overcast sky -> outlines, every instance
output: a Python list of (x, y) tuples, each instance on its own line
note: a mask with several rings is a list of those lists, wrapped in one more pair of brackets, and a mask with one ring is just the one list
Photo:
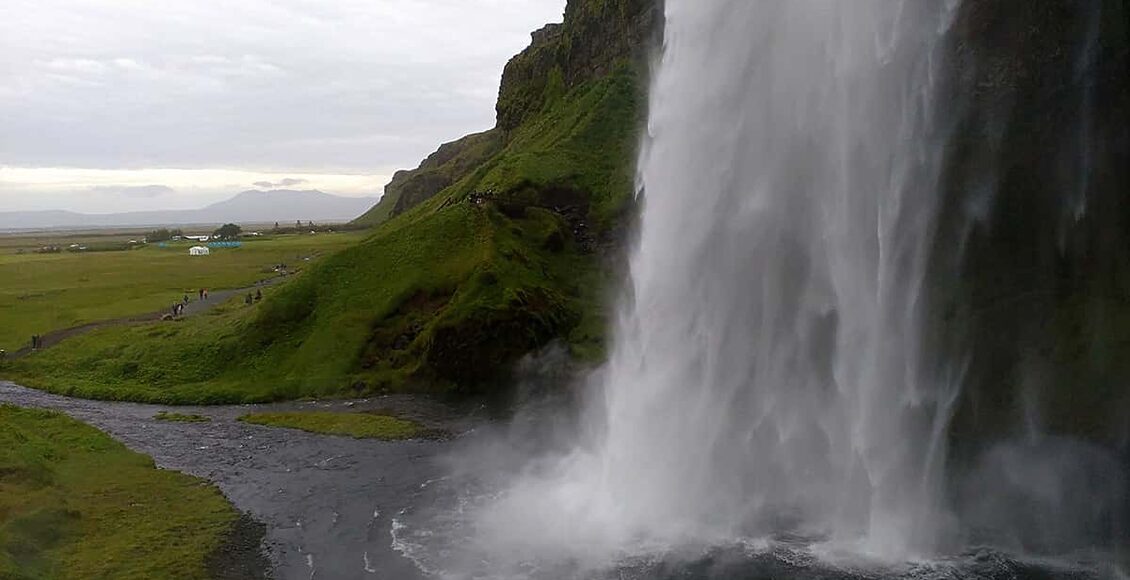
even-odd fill
[(90, 212), (197, 207), (246, 189), (274, 187), (315, 188), (346, 195), (378, 195), (394, 169), (413, 167), (442, 142), (493, 126), (494, 105), (503, 64), (529, 43), (529, 31), (560, 20), (565, 0), (195, 0), (175, 3), (146, 0), (3, 0), (0, 4), (0, 210), (63, 209)]

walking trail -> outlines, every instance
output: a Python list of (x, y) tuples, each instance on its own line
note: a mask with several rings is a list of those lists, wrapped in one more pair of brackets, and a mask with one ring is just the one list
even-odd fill
[[(40, 336), (41, 345), (39, 351), (50, 348), (67, 339), (101, 328), (131, 324), (149, 323), (159, 321), (171, 311), (168, 307), (155, 312), (91, 322), (50, 332)], [(190, 302), (186, 305), (182, 315), (178, 319), (196, 315), (206, 312), (236, 296), (274, 285), (283, 280), (284, 276), (262, 280), (251, 286), (239, 288), (210, 291), (207, 300), (198, 300), (194, 294), (190, 295)], [(29, 345), (8, 354), (9, 359), (21, 358), (35, 352)]]

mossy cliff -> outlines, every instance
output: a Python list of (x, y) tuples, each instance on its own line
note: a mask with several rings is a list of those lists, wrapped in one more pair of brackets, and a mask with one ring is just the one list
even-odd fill
[(591, 83), (618, 74), (617, 69), (626, 66), (638, 73), (646, 73), (646, 59), (661, 33), (662, 2), (658, 0), (572, 0), (566, 5), (564, 23), (550, 24), (532, 34), (532, 45), (509, 61), (504, 70), (496, 106), (497, 122), (494, 128), (443, 145), (413, 170), (398, 171), (385, 189), (385, 194), (374, 208), (358, 219), (357, 223), (375, 225), (401, 214), (467, 177), (510, 145), (525, 126), (537, 123), (569, 93), (584, 88)]

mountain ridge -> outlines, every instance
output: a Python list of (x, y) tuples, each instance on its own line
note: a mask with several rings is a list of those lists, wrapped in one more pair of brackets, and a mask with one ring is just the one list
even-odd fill
[(91, 214), (62, 210), (0, 212), (0, 230), (52, 229), (74, 227), (103, 227), (162, 226), (242, 222), (343, 221), (348, 221), (365, 212), (376, 201), (376, 197), (350, 197), (334, 195), (317, 190), (245, 190), (227, 199), (196, 209), (139, 211), (102, 214)]

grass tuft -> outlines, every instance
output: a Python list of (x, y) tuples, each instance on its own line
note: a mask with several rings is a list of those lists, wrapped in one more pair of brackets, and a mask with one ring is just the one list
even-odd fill
[(381, 414), (313, 411), (302, 412), (254, 413), (242, 416), (239, 420), (251, 424), (296, 429), (314, 433), (386, 440), (403, 440), (426, 436), (429, 432), (416, 422)]
[(186, 414), (164, 411), (160, 411), (153, 418), (159, 421), (182, 423), (204, 423), (211, 422), (211, 418), (197, 414)]

